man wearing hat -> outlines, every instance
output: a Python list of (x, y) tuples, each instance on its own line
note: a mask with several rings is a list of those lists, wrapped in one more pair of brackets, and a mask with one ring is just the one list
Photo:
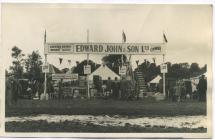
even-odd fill
[(207, 80), (205, 79), (205, 75), (202, 75), (199, 80), (199, 82), (197, 86), (197, 88), (199, 96), (199, 101), (206, 101), (206, 97), (207, 85)]

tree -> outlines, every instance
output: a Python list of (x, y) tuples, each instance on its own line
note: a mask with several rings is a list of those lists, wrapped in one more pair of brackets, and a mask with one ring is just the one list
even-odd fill
[(20, 49), (16, 46), (15, 45), (12, 49), (12, 53), (11, 55), (13, 59), (12, 64), (13, 64), (10, 68), (11, 72), (14, 76), (14, 77), (18, 79), (21, 78), (22, 78), (23, 74), (23, 69), (24, 61), (23, 56), (24, 58), (24, 54), (22, 54), (22, 50)]
[(198, 75), (199, 72), (200, 74), (200, 68), (198, 63), (192, 63), (190, 66), (190, 72), (193, 76)]
[[(77, 60), (76, 64), (78, 65), (74, 68), (74, 73), (77, 73), (82, 76), (85, 75), (86, 76), (84, 73), (84, 66), (87, 65), (87, 60), (83, 60), (83, 61), (79, 63)], [(99, 65), (95, 63), (91, 60), (89, 60), (88, 63), (89, 66), (90, 64), (91, 68), (91, 72), (95, 71), (99, 66)]]
[(42, 60), (42, 59), (38, 51), (33, 51), (32, 54), (28, 55), (28, 57), (25, 62), (26, 74), (27, 78), (31, 80), (42, 80), (43, 76), (42, 71), (42, 64), (43, 64), (41, 60)]
[[(115, 54), (111, 54), (111, 55), (104, 56), (102, 59), (103, 63), (106, 65), (112, 70), (116, 73), (120, 72), (119, 71), (119, 66), (123, 65), (122, 64), (121, 59), (122, 55)], [(127, 59), (126, 55), (123, 55), (123, 62), (126, 62), (127, 60)]]
[(148, 82), (157, 76), (160, 72), (159, 66), (155, 66), (157, 65), (153, 62), (154, 63), (151, 63), (147, 60), (145, 59), (143, 63), (138, 66), (138, 68), (143, 74), (143, 76), (146, 82)]

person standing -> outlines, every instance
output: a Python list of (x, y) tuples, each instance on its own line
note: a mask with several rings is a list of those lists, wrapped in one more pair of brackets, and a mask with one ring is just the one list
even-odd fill
[(63, 81), (62, 83), (63, 79), (61, 79), (58, 84), (59, 90), (58, 94), (59, 93), (58, 97), (60, 98), (58, 99), (62, 99), (63, 89)]
[(207, 85), (207, 80), (205, 79), (205, 75), (202, 75), (199, 80), (199, 82), (197, 86), (197, 88), (199, 96), (199, 101), (204, 101), (202, 102), (206, 101), (206, 97)]
[(120, 89), (119, 84), (117, 77), (115, 77), (115, 79), (112, 85), (113, 93), (113, 98), (115, 99), (119, 98), (119, 87)]
[(176, 83), (175, 90), (175, 98), (177, 102), (180, 102), (181, 100), (181, 95), (182, 91), (181, 82), (179, 79)]
[(106, 93), (106, 98), (110, 96), (112, 93), (112, 85), (110, 77), (108, 77), (107, 83), (106, 86), (107, 84)]
[(14, 79), (13, 78), (11, 82), (12, 92), (12, 104), (16, 104), (17, 103), (19, 94), (21, 90), (21, 87), (18, 81)]
[(6, 78), (6, 85), (5, 83), (6, 87), (6, 97), (5, 95), (6, 102), (6, 106), (10, 107), (12, 104), (12, 83), (10, 78)]
[(122, 77), (122, 80), (120, 82), (120, 90), (121, 96), (120, 94), (120, 99), (125, 99), (126, 97), (126, 90), (127, 88), (126, 81), (125, 77)]

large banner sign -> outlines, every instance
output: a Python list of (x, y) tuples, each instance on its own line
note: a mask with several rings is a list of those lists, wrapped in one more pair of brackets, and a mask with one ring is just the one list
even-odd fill
[(71, 53), (80, 54), (86, 54), (88, 53), (93, 54), (123, 54), (142, 55), (158, 55), (165, 54), (165, 44), (163, 43), (47, 43), (45, 46), (45, 54), (73, 54)]

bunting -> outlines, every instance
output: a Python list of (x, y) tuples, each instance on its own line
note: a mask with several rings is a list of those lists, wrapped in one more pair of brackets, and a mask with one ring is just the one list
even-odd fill
[(163, 39), (165, 43), (168, 43), (168, 41), (166, 37), (165, 33), (163, 33)]
[(153, 63), (155, 63), (156, 59), (155, 57), (151, 58), (153, 59)]
[(59, 58), (60, 65), (62, 63), (63, 59), (64, 58)]
[(71, 65), (71, 60), (68, 60), (69, 65)]
[(122, 40), (124, 44), (126, 41), (126, 36), (123, 30), (122, 35)]
[(136, 63), (138, 67), (139, 60), (136, 60)]
[(44, 39), (44, 43), (46, 43), (46, 28), (45, 30)]

